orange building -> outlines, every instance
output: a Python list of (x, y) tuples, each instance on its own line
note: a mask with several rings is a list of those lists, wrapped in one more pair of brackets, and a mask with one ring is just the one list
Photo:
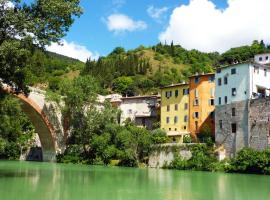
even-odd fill
[(210, 73), (208, 74), (204, 74), (196, 75), (189, 77), (189, 89), (190, 87), (189, 103), (190, 107), (189, 112), (189, 130), (192, 136), (196, 138), (201, 133), (211, 133), (213, 136), (215, 131), (214, 128), (214, 119), (215, 101), (214, 103), (215, 95), (214, 97), (215, 91), (215, 73)]

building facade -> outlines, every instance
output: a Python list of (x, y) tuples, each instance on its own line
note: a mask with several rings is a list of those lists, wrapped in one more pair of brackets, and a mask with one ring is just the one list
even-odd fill
[[(223, 145), (226, 151), (226, 157), (234, 157), (237, 152), (244, 147), (251, 147), (251, 136), (254, 121), (252, 121), (256, 108), (251, 105), (256, 105), (256, 100), (270, 96), (270, 67), (266, 64), (270, 64), (270, 54), (255, 55), (254, 62), (241, 63), (219, 68), (216, 73), (216, 86), (215, 101), (216, 111), (215, 123), (216, 129), (215, 134), (215, 138), (217, 145)], [(258, 112), (263, 112), (258, 109)], [(251, 104), (252, 101), (255, 104)], [(258, 104), (256, 107), (259, 108)]]
[(188, 124), (189, 114), (189, 85), (185, 83), (181, 83), (183, 84), (176, 84), (168, 86), (161, 88), (161, 117), (160, 122), (161, 124), (161, 128), (166, 131), (167, 135), (172, 138), (172, 142), (176, 142), (181, 143), (183, 140), (183, 136), (189, 134), (189, 128)]
[(215, 114), (214, 109), (215, 111), (215, 74), (210, 73), (208, 74), (194, 75), (189, 78), (189, 87), (190, 91), (189, 98), (189, 106), (190, 104), (189, 113), (189, 130), (192, 136), (196, 138), (200, 137), (201, 133), (205, 133), (207, 132), (214, 135), (215, 125), (214, 120)]
[(136, 125), (140, 127), (144, 127), (148, 129), (152, 129), (154, 123), (158, 122), (158, 112), (159, 106), (158, 102), (160, 97), (156, 95), (151, 95), (153, 96), (143, 96), (125, 97), (121, 98), (121, 103), (119, 107), (121, 111), (120, 124), (122, 124), (128, 119), (135, 123)]

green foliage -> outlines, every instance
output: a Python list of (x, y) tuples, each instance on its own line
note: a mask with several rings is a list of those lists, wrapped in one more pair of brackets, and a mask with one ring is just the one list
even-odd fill
[(270, 174), (270, 150), (269, 148), (265, 150), (261, 151), (257, 151), (250, 148), (244, 148), (238, 152), (236, 157), (235, 158), (231, 160), (229, 167), (227, 167), (227, 171), (232, 172), (248, 173), (265, 174)]
[(207, 146), (208, 145), (200, 144), (196, 144), (198, 145), (194, 145), (190, 146), (189, 150), (191, 151), (192, 155), (193, 156), (189, 159), (184, 159), (179, 156), (176, 156), (174, 160), (167, 166), (164, 166), (171, 169), (188, 170), (210, 171), (212, 171), (215, 169), (218, 169), (218, 167), (215, 168), (214, 165), (218, 162), (215, 156), (212, 148)]
[(119, 165), (126, 166), (137, 166), (139, 162), (145, 161), (150, 151), (150, 146), (154, 143), (159, 143), (165, 140), (166, 136), (164, 132), (158, 131), (154, 132), (154, 134), (143, 128), (139, 128), (131, 123), (126, 123), (125, 127), (117, 124), (117, 119), (119, 112), (108, 102), (105, 103), (103, 108), (98, 109), (98, 103), (96, 100), (96, 95), (98, 88), (95, 79), (89, 76), (80, 76), (80, 77), (71, 82), (66, 83), (61, 90), (64, 96), (65, 106), (64, 113), (69, 118), (71, 134), (67, 150), (64, 154), (58, 156), (58, 161), (61, 162), (86, 163), (99, 164), (109, 164), (111, 160), (119, 160)]
[(183, 143), (192, 143), (192, 139), (190, 135), (184, 135), (183, 139)]
[(166, 133), (166, 132), (161, 129), (156, 129), (152, 131), (151, 130), (152, 139), (154, 144), (160, 144), (168, 142), (169, 139)]
[(133, 79), (129, 77), (120, 77), (116, 78), (113, 82), (113, 89), (114, 91), (123, 95), (127, 95), (130, 96), (134, 94), (133, 90), (134, 90), (133, 88), (134, 84)]
[[(51, 42), (59, 42), (64, 35), (68, 31), (74, 20), (74, 16), (79, 16), (82, 12), (79, 5), (80, 1), (76, 0), (65, 1), (63, 0), (42, 0), (34, 1), (30, 4), (23, 0), (1, 0), (0, 3), (0, 68), (0, 77), (4, 83), (9, 84), (17, 90), (27, 92), (27, 81), (26, 76), (30, 74), (27, 68), (32, 54), (33, 56), (34, 49), (38, 47), (43, 48), (47, 45), (51, 44)], [(8, 2), (12, 2), (15, 7), (8, 7), (6, 6)], [(34, 78), (30, 76), (32, 82)]]
[(231, 49), (223, 54), (222, 55), (220, 59), (220, 63), (223, 64), (231, 64), (235, 62), (240, 62), (249, 61), (252, 57), (253, 59), (254, 55), (262, 53), (270, 52), (270, 49), (265, 46), (263, 40), (260, 43), (256, 40), (254, 40), (251, 46), (245, 46), (234, 48)]
[(28, 85), (33, 85), (39, 83), (45, 83), (49, 82), (49, 89), (53, 90), (54, 91), (59, 90), (59, 86), (58, 85), (63, 79), (63, 75), (70, 72), (77, 70), (79, 70), (83, 67), (84, 63), (83, 63), (78, 60), (70, 58), (54, 53), (40, 51), (42, 50), (35, 49), (34, 54), (27, 59), (29, 59), (29, 63), (26, 67), (25, 72), (26, 70), (26, 80)]
[(28, 146), (28, 144), (32, 137), (34, 132), (34, 129), (27, 117), (23, 113), (17, 100), (7, 95), (0, 93), (0, 122), (1, 120), (0, 127), (0, 158), (9, 159), (18, 159), (20, 155), (22, 149)]

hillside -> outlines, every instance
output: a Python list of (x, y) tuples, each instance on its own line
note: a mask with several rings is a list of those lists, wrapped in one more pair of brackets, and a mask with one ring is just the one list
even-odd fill
[(255, 40), (252, 45), (233, 48), (222, 54), (216, 52), (210, 53), (206, 53), (195, 50), (187, 50), (179, 45), (175, 45), (172, 43), (169, 45), (160, 43), (154, 46), (148, 47), (141, 46), (133, 50), (126, 51), (126, 50), (120, 47), (115, 48), (108, 56), (100, 58), (98, 61), (87, 60), (85, 67), (82, 71), (82, 75), (91, 75), (97, 78), (102, 88), (108, 92), (118, 92), (124, 95), (153, 94), (157, 93), (160, 87), (174, 83), (177, 83), (183, 81), (187, 81), (189, 76), (196, 73), (203, 73), (213, 72), (218, 66), (231, 64), (236, 61), (242, 62), (253, 58), (255, 54), (262, 53), (270, 51), (270, 46), (266, 46), (263, 41), (259, 42)]
[(48, 88), (53, 91), (59, 90), (63, 81), (67, 79), (72, 80), (79, 76), (91, 75), (95, 77), (102, 89), (102, 93), (109, 93), (116, 92), (131, 96), (133, 95), (154, 94), (158, 93), (160, 87), (174, 83), (178, 83), (182, 81), (187, 81), (189, 76), (196, 73), (209, 72), (213, 72), (215, 68), (221, 65), (226, 65), (238, 61), (240, 62), (248, 60), (256, 54), (270, 51), (270, 47), (265, 45), (263, 42), (254, 41), (252, 45), (233, 48), (222, 54), (216, 52), (212, 53), (206, 53), (195, 50), (186, 50), (179, 45), (169, 44), (158, 44), (154, 46), (148, 47), (141, 46), (135, 49), (127, 51), (123, 48), (119, 47), (115, 48), (107, 57), (101, 57), (96, 61), (88, 60), (84, 63), (72, 58), (49, 52), (36, 51), (31, 59), (28, 69), (28, 75), (29, 85), (33, 85), (44, 89)]
[(85, 64), (79, 60), (51, 52), (43, 51), (39, 50), (35, 50), (34, 54), (29, 60), (29, 64), (27, 67), (27, 78), (28, 84), (43, 89), (47, 89), (48, 85), (50, 85), (54, 88), (58, 81), (59, 82), (64, 79), (73, 79), (79, 75), (80, 71), (84, 66)]

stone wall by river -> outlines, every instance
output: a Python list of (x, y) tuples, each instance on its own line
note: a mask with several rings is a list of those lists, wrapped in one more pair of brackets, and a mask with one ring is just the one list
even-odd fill
[(161, 145), (157, 145), (153, 146), (152, 151), (152, 152), (149, 157), (149, 159), (148, 166), (151, 168), (161, 168), (165, 165), (167, 165), (171, 163), (174, 160), (175, 156), (179, 156), (184, 159), (188, 159), (191, 158), (192, 155), (190, 149), (187, 147), (193, 144), (163, 144)]

